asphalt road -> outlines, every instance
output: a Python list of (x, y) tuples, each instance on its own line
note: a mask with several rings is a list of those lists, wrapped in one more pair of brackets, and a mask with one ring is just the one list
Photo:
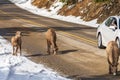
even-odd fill
[[(71, 23), (58, 20), (40, 16), (32, 14), (33, 13), (28, 12), (17, 7), (11, 3), (6, 0), (0, 0), (0, 35), (7, 39), (8, 40), (14, 35), (17, 30), (22, 31), (23, 33), (22, 41), (23, 41), (22, 47), (22, 51), (24, 52), (23, 56), (27, 57), (33, 61), (37, 63), (41, 63), (45, 65), (47, 67), (49, 67), (60, 73), (62, 75), (66, 77), (71, 78), (77, 80), (119, 80), (120, 73), (116, 76), (108, 75), (108, 69), (106, 57), (105, 52), (105, 51), (103, 48), (102, 50), (97, 48), (96, 39), (95, 34), (96, 36), (96, 30), (97, 29), (86, 26), (78, 24)], [(57, 42), (59, 49), (59, 53), (58, 51), (57, 55), (48, 55), (46, 52), (46, 42), (45, 38), (44, 33), (49, 27), (56, 29), (58, 39)]]

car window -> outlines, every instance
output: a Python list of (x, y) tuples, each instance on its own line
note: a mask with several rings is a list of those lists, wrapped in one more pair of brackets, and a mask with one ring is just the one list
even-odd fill
[(116, 26), (117, 29), (117, 22), (116, 18), (112, 17), (108, 19), (105, 23), (105, 25), (109, 27), (112, 26)]
[(111, 18), (107, 19), (107, 21), (105, 23), (105, 25), (109, 27), (112, 21), (112, 18)]

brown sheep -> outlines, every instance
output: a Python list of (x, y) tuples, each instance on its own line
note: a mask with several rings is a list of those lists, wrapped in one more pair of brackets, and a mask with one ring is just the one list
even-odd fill
[(107, 46), (106, 49), (107, 54), (107, 58), (109, 66), (109, 74), (111, 74), (116, 75), (117, 73), (117, 69), (119, 57), (120, 52), (119, 54), (119, 49), (117, 43), (114, 41), (110, 41)]
[(20, 52), (20, 56), (21, 54), (21, 46), (22, 42), (21, 37), (21, 32), (19, 31), (17, 31), (15, 35), (15, 37), (14, 35), (11, 39), (11, 43), (13, 48), (13, 55), (16, 55), (17, 57), (18, 48)]
[(51, 50), (52, 48), (52, 53), (55, 54), (57, 53), (58, 49), (56, 42), (57, 38), (55, 30), (50, 28), (51, 29), (48, 29), (46, 33), (45, 32), (47, 43), (47, 50), (48, 54), (51, 54)]

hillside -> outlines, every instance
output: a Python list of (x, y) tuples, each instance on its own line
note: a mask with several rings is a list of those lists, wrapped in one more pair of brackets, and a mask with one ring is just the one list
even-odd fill
[[(112, 1), (108, 0), (103, 2), (96, 2), (93, 0), (69, 0), (67, 1), (69, 2), (64, 2), (65, 0), (59, 0), (63, 2), (65, 3), (62, 4), (64, 4), (61, 9), (58, 9), (60, 10), (56, 13), (58, 14), (66, 16), (70, 15), (77, 16), (81, 16), (81, 20), (82, 19), (85, 21), (89, 21), (97, 18), (97, 22), (99, 23), (101, 22), (109, 16), (116, 15), (120, 15), (120, 1), (118, 0), (110, 0)], [(58, 0), (33, 0), (32, 4), (38, 7), (39, 8), (45, 8), (49, 10), (47, 11), (50, 11), (50, 7), (54, 5), (53, 4), (57, 2)], [(54, 6), (54, 8), (58, 7), (59, 5), (58, 6)]]

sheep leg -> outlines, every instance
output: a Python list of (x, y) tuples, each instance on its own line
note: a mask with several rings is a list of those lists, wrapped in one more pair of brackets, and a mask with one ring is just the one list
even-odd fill
[(21, 52), (21, 45), (19, 47), (20, 55), (20, 57), (22, 53)]
[(56, 53), (58, 50), (58, 48), (55, 41), (55, 47)]
[(51, 46), (50, 50), (51, 48), (51, 53), (54, 54), (54, 48), (51, 44), (50, 48)]
[(56, 43), (52, 41), (53, 52), (54, 56), (57, 52), (57, 48)]
[(13, 55), (16, 55), (14, 54), (15, 50), (14, 46), (13, 45)]
[(15, 54), (17, 57), (18, 47), (17, 45)]
[(112, 74), (112, 67), (110, 63), (109, 66), (109, 74)]
[(47, 39), (47, 53), (50, 54), (50, 43)]

